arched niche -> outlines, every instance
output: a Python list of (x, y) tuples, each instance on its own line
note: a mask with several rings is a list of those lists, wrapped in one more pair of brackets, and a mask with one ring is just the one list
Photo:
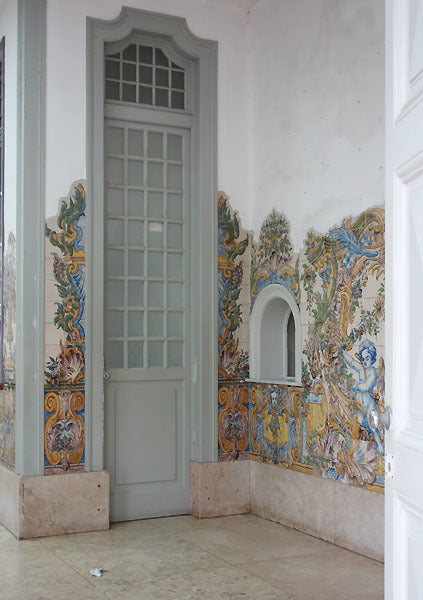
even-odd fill
[(301, 381), (301, 326), (299, 309), (291, 293), (283, 286), (279, 284), (271, 284), (263, 289), (259, 294), (255, 302), (250, 321), (250, 379), (257, 381), (265, 381), (299, 385)]

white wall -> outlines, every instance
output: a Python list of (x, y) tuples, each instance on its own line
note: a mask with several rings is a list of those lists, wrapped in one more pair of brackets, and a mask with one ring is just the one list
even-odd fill
[(384, 203), (384, 0), (263, 0), (252, 8), (249, 28), (251, 92), (251, 152), (250, 157), (252, 222), (256, 231), (273, 206), (285, 212), (291, 223), (295, 249), (299, 250), (309, 227), (323, 232), (349, 214), (359, 214), (361, 210)]
[(86, 16), (108, 19), (117, 18), (123, 4), (145, 9), (185, 17), (193, 34), (219, 41), (219, 109), (218, 187), (230, 195), (233, 206), (239, 210), (244, 224), (248, 226), (248, 192), (247, 109), (246, 14), (244, 10), (211, 0), (127, 0), (47, 0), (47, 68), (46, 191), (46, 218), (56, 215), (59, 198), (67, 195), (71, 182), (86, 177)]
[(10, 230), (16, 235), (16, 194), (17, 172), (16, 166), (17, 160), (17, 2), (13, 0), (4, 0), (0, 5), (0, 39), (5, 37), (5, 164), (4, 199), (4, 225), (6, 242)]

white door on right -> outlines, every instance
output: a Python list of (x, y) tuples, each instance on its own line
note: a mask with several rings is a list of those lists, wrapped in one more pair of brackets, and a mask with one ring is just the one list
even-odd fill
[(423, 394), (421, 377), (423, 373), (423, 82), (423, 0), (386, 0), (386, 101), (387, 234), (387, 402), (392, 408), (392, 427), (386, 434), (385, 595), (386, 600), (423, 600)]

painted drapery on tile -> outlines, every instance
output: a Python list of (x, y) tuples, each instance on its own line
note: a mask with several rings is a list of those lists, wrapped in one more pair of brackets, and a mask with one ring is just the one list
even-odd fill
[(8, 232), (4, 252), (3, 275), (3, 377), (4, 389), (0, 391), (0, 461), (9, 468), (14, 468), (15, 462), (15, 363), (16, 299), (16, 239), (13, 231)]
[[(85, 259), (84, 236), (86, 197), (84, 181), (73, 184), (67, 198), (61, 200), (55, 227), (47, 222), (45, 227), (46, 243), (46, 352), (44, 407), (44, 426), (45, 474), (73, 472), (84, 470), (85, 456), (85, 338), (84, 321), (85, 299)], [(54, 317), (52, 321), (53, 305)]]
[[(248, 455), (254, 459), (379, 491), (384, 489), (384, 430), (371, 429), (369, 411), (383, 409), (384, 387), (384, 209), (376, 208), (367, 211), (355, 219), (349, 218), (323, 235), (311, 231), (307, 234), (303, 251), (296, 255), (292, 251), (289, 224), (283, 214), (273, 211), (264, 222), (257, 243), (247, 234), (245, 238), (250, 247), (250, 312), (262, 288), (271, 283), (279, 283), (290, 290), (299, 305), (302, 325), (302, 386), (245, 382), (246, 375), (237, 371), (237, 358), (219, 372), (219, 460), (233, 460)], [(241, 239), (239, 219), (231, 210), (227, 198), (221, 196), (219, 200), (219, 282), (233, 282), (231, 291), (232, 309), (231, 348), (237, 348), (239, 328), (249, 326), (249, 312), (243, 311), (241, 326), (237, 292), (244, 284), (242, 270), (235, 281), (233, 276), (240, 254), (247, 254), (248, 248)], [(242, 253), (235, 254), (231, 274), (224, 275), (226, 264), (220, 257), (226, 256), (229, 243), (234, 249), (243, 246)], [(219, 318), (224, 313), (228, 284), (219, 286)], [(224, 342), (219, 328), (219, 353)], [(220, 218), (223, 204), (225, 218)], [(229, 352), (225, 358), (231, 360)]]

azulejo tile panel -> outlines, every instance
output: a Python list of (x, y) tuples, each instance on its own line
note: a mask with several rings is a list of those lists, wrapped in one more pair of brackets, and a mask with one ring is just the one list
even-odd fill
[(53, 277), (56, 297), (54, 315), (46, 314), (46, 339), (59, 338), (54, 355), (49, 354), (45, 369), (44, 418), (44, 454), (45, 474), (73, 472), (84, 470), (85, 456), (85, 335), (84, 322), (85, 300), (85, 258), (84, 235), (86, 198), (84, 181), (73, 183), (68, 197), (61, 200), (55, 229), (46, 224), (45, 230), (46, 240), (46, 286), (51, 285), (48, 280)]
[[(307, 233), (303, 252), (294, 254), (290, 238), (289, 224), (283, 214), (273, 211), (264, 222), (257, 243), (250, 234), (246, 236), (251, 256), (250, 278), (251, 310), (261, 290), (271, 282), (288, 287), (300, 307), (302, 327), (302, 386), (273, 385), (257, 382), (245, 382), (246, 375), (236, 369), (236, 353), (226, 355), (225, 378), (219, 373), (219, 460), (235, 460), (249, 452), (250, 458), (383, 492), (384, 478), (384, 431), (372, 428), (369, 421), (369, 410), (383, 410), (384, 382), (384, 212), (383, 208), (372, 208), (355, 218), (346, 218), (341, 225), (334, 226), (325, 236), (313, 230)], [(224, 207), (228, 218), (219, 220), (219, 256), (224, 255), (223, 239), (239, 244), (240, 224), (224, 197)], [(230, 342), (232, 348), (237, 348), (240, 323), (233, 317)], [(231, 291), (235, 315), (237, 294), (242, 282), (234, 280)], [(245, 434), (247, 391), (248, 395), (249, 435)], [(224, 294), (219, 292), (219, 316), (222, 312)], [(244, 323), (249, 320), (249, 315), (244, 315)], [(223, 339), (219, 328), (219, 343)], [(246, 247), (242, 253), (249, 254)], [(219, 272), (222, 263), (219, 257)]]
[(0, 391), (0, 461), (8, 467), (13, 469), (15, 465), (15, 361), (15, 355), (16, 307), (16, 239), (14, 234), (11, 230), (7, 236), (4, 252), (3, 279), (3, 314), (4, 318), (3, 327), (3, 367), (4, 389)]
[(242, 312), (239, 300), (242, 286), (245, 279), (242, 258), (249, 244), (248, 233), (241, 231), (238, 216), (229, 207), (227, 198), (222, 193), (218, 200), (218, 316), (219, 323), (218, 332), (218, 347), (219, 357), (218, 374), (219, 380), (237, 379), (248, 377), (249, 367), (248, 352), (239, 349), (239, 339), (234, 334), (239, 328), (242, 322)]

